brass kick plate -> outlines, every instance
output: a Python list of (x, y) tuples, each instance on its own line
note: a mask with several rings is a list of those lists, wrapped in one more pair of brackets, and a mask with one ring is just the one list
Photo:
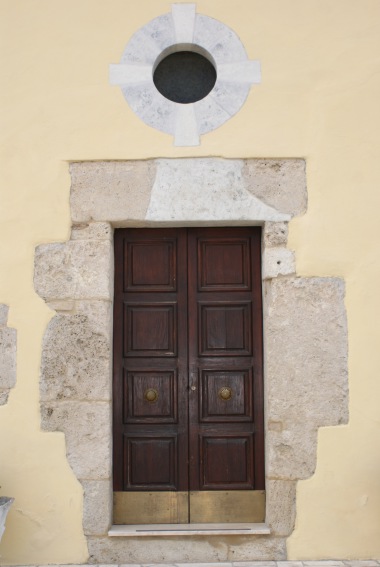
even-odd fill
[(190, 491), (190, 523), (261, 523), (265, 521), (265, 491), (261, 490), (254, 490), (250, 491)]
[(265, 521), (265, 491), (261, 490), (251, 491), (202, 491), (180, 492), (114, 492), (114, 516), (113, 523), (117, 525), (144, 524), (177, 524), (200, 523), (261, 523)]
[(129, 524), (181, 524), (189, 522), (188, 508), (189, 500), (189, 492), (171, 492), (114, 492), (113, 524)]

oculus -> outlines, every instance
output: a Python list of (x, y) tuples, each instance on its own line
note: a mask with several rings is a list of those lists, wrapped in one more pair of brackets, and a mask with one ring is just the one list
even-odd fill
[(110, 65), (110, 84), (120, 86), (123, 95), (135, 114), (148, 125), (174, 137), (174, 146), (199, 146), (201, 136), (221, 126), (242, 108), (253, 85), (261, 82), (260, 62), (256, 60), (250, 60), (240, 39), (232, 29), (216, 19), (196, 13), (196, 4), (172, 4), (171, 13), (158, 16), (136, 32), (127, 44), (121, 57), (120, 63)]

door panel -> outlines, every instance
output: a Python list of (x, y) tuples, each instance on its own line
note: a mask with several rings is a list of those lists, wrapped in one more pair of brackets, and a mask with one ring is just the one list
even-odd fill
[(178, 382), (176, 370), (163, 372), (164, 371), (146, 370), (144, 371), (132, 371), (126, 372), (123, 395), (124, 405), (124, 424), (138, 423), (142, 424), (153, 423), (157, 424), (162, 423), (177, 423), (177, 386)]
[(170, 302), (162, 303), (158, 302), (142, 303), (137, 302), (129, 303), (124, 303), (124, 327), (126, 330), (125, 336), (124, 357), (142, 357), (146, 358), (154, 356), (176, 356), (177, 352), (177, 325), (176, 302)]
[(135, 436), (124, 436), (124, 461), (127, 467), (125, 471), (125, 488), (133, 490), (173, 490), (176, 488), (177, 466), (178, 461), (177, 448), (177, 439), (176, 435), (161, 435), (150, 432), (149, 437)]
[(242, 303), (236, 302), (225, 303), (220, 301), (208, 302), (198, 301), (199, 335), (199, 356), (226, 356), (251, 355), (251, 302)]
[(199, 420), (201, 422), (220, 422), (225, 423), (247, 421), (251, 422), (253, 417), (252, 409), (252, 369), (236, 369), (230, 371), (220, 370), (202, 369), (200, 376), (200, 404), (201, 410)]
[[(121, 523), (230, 522), (263, 520), (264, 495), (261, 278), (260, 267), (260, 228), (197, 229), (122, 229), (115, 233), (114, 424), (114, 464), (115, 520)], [(235, 494), (237, 501), (251, 502), (250, 508), (231, 503)], [(154, 503), (154, 494), (160, 495), (161, 508)], [(209, 509), (213, 509), (213, 520), (209, 520)]]
[(209, 434), (201, 435), (200, 452), (201, 450), (200, 461), (201, 490), (240, 489), (253, 489), (253, 470), (252, 463), (253, 443), (252, 434), (224, 434), (220, 436)]

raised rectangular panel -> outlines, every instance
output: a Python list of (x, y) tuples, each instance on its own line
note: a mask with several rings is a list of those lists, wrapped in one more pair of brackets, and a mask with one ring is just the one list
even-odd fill
[(225, 490), (219, 491), (220, 490), (205, 491), (190, 491), (190, 523), (194, 524), (199, 523), (241, 523), (245, 522), (250, 523), (260, 523), (265, 521), (265, 491), (261, 490), (233, 490), (229, 491)]
[(177, 332), (176, 303), (163, 303), (147, 304), (125, 303), (124, 307), (125, 327), (126, 331), (124, 339), (124, 356), (142, 357), (145, 356), (175, 356), (177, 351)]
[(248, 237), (244, 239), (199, 239), (198, 244), (198, 287), (199, 291), (246, 291), (251, 289), (250, 264), (250, 242)]
[(175, 423), (177, 420), (177, 371), (172, 371), (139, 370), (137, 371), (126, 371), (124, 381), (124, 423)]
[[(134, 491), (128, 492), (120, 492), (114, 492), (113, 523), (117, 525), (140, 524), (137, 528), (137, 535), (141, 535), (144, 524), (184, 524), (188, 523), (189, 515), (189, 497), (188, 492), (171, 491), (139, 492)], [(157, 530), (162, 532), (162, 527), (158, 526), (159, 530)], [(149, 528), (150, 534), (153, 530)]]
[(124, 255), (126, 259), (124, 266), (124, 291), (132, 292), (145, 291), (149, 292), (170, 291), (176, 291), (176, 239), (166, 240), (156, 240), (124, 243)]
[(235, 434), (217, 436), (203, 435), (200, 444), (201, 456), (200, 460), (201, 466), (201, 489), (244, 489), (253, 488), (253, 435), (249, 433), (245, 434)]
[(123, 489), (148, 490), (167, 490), (176, 488), (176, 479), (177, 445), (175, 436), (166, 436), (153, 436), (149, 438), (143, 437), (128, 437), (124, 439), (126, 471), (125, 485)]
[(252, 369), (234, 369), (232, 370), (201, 370), (200, 375), (201, 382), (200, 395), (200, 403), (201, 409), (200, 413), (200, 422), (252, 422), (253, 418), (252, 381)]
[(199, 302), (199, 352), (200, 356), (245, 356), (250, 355), (252, 351), (251, 328), (251, 301), (237, 303), (231, 302), (226, 303), (218, 302), (209, 303)]

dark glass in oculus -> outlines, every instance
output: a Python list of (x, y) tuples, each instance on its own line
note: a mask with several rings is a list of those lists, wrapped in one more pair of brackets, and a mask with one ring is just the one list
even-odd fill
[(162, 60), (158, 65), (154, 73), (153, 78), (154, 83), (159, 92), (166, 98), (174, 102), (184, 104), (193, 103), (202, 99), (208, 95), (213, 88), (215, 84), (217, 76), (216, 71), (212, 63), (205, 57), (195, 52), (187, 51), (181, 51), (169, 55)]

